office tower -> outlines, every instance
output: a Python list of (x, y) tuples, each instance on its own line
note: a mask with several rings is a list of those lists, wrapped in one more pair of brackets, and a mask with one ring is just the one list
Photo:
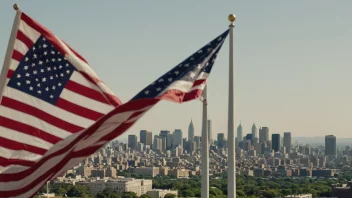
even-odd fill
[(155, 135), (154, 138), (153, 147), (151, 148), (155, 151), (163, 152), (162, 151), (162, 146), (163, 140), (161, 136)]
[(190, 125), (189, 123), (188, 132), (188, 140), (191, 141), (193, 140), (194, 136), (194, 127), (192, 119)]
[(241, 123), (237, 128), (237, 137), (239, 141), (242, 141), (243, 139), (243, 129)]
[(281, 145), (281, 141), (280, 134), (272, 134), (272, 149), (276, 152), (278, 152), (280, 149)]
[(194, 136), (194, 140), (193, 138), (194, 142), (196, 142), (196, 148), (199, 149), (201, 148), (201, 137), (199, 136)]
[(225, 140), (224, 133), (218, 133), (217, 138), (218, 147), (221, 148), (223, 148), (225, 145)]
[(140, 133), (140, 142), (144, 144), (144, 145), (148, 145), (151, 146), (152, 144), (153, 139), (152, 138), (152, 132), (150, 132), (146, 130), (141, 130)]
[(252, 141), (253, 138), (251, 133), (249, 134), (247, 134), (245, 138), (246, 142), (248, 140)]
[(182, 130), (178, 129), (175, 129), (174, 133), (173, 134), (173, 148), (174, 148), (178, 147), (183, 148), (183, 137)]
[(172, 133), (168, 134), (167, 133), (166, 142), (166, 148), (167, 150), (171, 150), (173, 147), (173, 140), (174, 134), (170, 134)]
[(160, 136), (161, 136), (163, 141), (162, 146), (162, 151), (166, 151), (167, 148), (168, 136), (170, 133), (170, 131), (166, 130), (161, 130), (160, 133), (159, 137)]
[(211, 120), (209, 120), (207, 121), (208, 133), (208, 140), (210, 145), (214, 144), (213, 143), (212, 132), (212, 124)]
[(257, 129), (255, 123), (253, 123), (252, 128), (252, 139), (254, 140), (257, 136)]
[(262, 143), (266, 141), (269, 141), (269, 128), (267, 127), (261, 127), (259, 130), (259, 142)]
[(335, 158), (336, 158), (337, 154), (336, 147), (336, 136), (330, 135), (326, 135), (325, 138), (325, 155), (331, 160)]
[(291, 132), (284, 132), (283, 143), (283, 145), (286, 149), (286, 153), (289, 153), (291, 149), (292, 140), (291, 139)]
[(137, 139), (137, 136), (135, 135), (128, 135), (128, 147), (132, 149), (137, 149), (137, 141), (138, 143)]

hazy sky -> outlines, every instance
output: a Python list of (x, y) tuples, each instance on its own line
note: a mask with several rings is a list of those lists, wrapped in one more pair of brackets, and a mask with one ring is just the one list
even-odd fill
[[(21, 0), (17, 1), (23, 11), (51, 30), (85, 57), (98, 74), (122, 101), (126, 102), (147, 85), (187, 57), (228, 28), (227, 15), (234, 12), (237, 17), (235, 31), (235, 122), (237, 126), (241, 119), (245, 134), (249, 132), (253, 121), (259, 126), (268, 126), (271, 133), (282, 133), (290, 130), (294, 136), (319, 136), (329, 134), (334, 134), (339, 137), (352, 137), (352, 38), (352, 0), (270, 1), (205, 0), (189, 1), (124, 1), (62, 0), (58, 1)], [(183, 129), (185, 138), (191, 117), (195, 125), (195, 135), (201, 135), (201, 104), (199, 100), (179, 105), (168, 102), (162, 102), (157, 105), (121, 137), (125, 138), (128, 134), (139, 134), (139, 129), (146, 129), (158, 134), (161, 129), (173, 130), (177, 128)], [(208, 82), (209, 117), (213, 120), (213, 137), (217, 133), (227, 133), (228, 45), (227, 39), (219, 55)], [(0, 4), (0, 60), (2, 64), (15, 13), (11, 6), (15, 1), (3, 0)]]

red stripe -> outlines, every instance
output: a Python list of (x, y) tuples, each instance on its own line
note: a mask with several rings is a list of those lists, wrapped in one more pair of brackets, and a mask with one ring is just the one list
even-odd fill
[(47, 150), (42, 148), (41, 148), (26, 144), (14, 141), (0, 136), (0, 147), (2, 147), (14, 150), (21, 151), (19, 150), (29, 151), (29, 152), (41, 155), (44, 155)]
[(23, 12), (21, 15), (21, 20), (22, 20), (28, 25), (45, 37), (60, 53), (64, 55), (68, 53), (64, 50), (64, 48), (59, 41), (50, 30), (40, 24), (25, 14)]
[(14, 71), (9, 69), (7, 74), (7, 78), (11, 78), (14, 73)]
[(5, 96), (3, 96), (1, 103), (2, 105), (33, 116), (50, 124), (69, 132), (74, 133), (81, 131), (83, 128), (70, 123), (63, 120), (47, 113), (46, 112), (34, 107), (18, 101)]
[(202, 84), (206, 84), (207, 80), (206, 82), (206, 79), (199, 79), (201, 80), (196, 80), (193, 84), (192, 88)]
[(12, 58), (20, 62), (24, 56), (24, 55), (17, 51), (18, 50), (13, 50)]
[(34, 43), (23, 33), (21, 33), (23, 32), (19, 30), (18, 29), (16, 38), (21, 41), (29, 48), (30, 48), (32, 47)]
[(4, 158), (0, 156), (0, 166), (7, 167), (5, 166), (16, 165), (28, 166), (32, 166), (37, 162), (24, 160), (18, 159), (10, 159)]
[(36, 128), (20, 122), (0, 116), (0, 126), (10, 129), (29, 135), (42, 139), (53, 144), (57, 143), (58, 141), (62, 140), (62, 139), (56, 136), (50, 134), (46, 132)]
[(101, 93), (95, 90), (82, 85), (73, 81), (69, 80), (65, 86), (65, 89), (67, 89), (71, 91), (92, 99), (103, 103), (110, 104)]
[(192, 100), (198, 98), (200, 98), (203, 92), (203, 89), (196, 89), (186, 93), (179, 90), (173, 89), (167, 91), (157, 98), (164, 100), (172, 101), (173, 102), (180, 103)]
[(75, 104), (71, 102), (61, 98), (59, 98), (56, 103), (56, 106), (70, 112), (85, 118), (92, 120), (97, 120), (105, 114), (103, 114), (86, 108)]

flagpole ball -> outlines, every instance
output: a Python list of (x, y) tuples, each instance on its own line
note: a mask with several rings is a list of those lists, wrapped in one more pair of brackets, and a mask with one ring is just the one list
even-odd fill
[(237, 17), (233, 14), (231, 14), (228, 16), (228, 20), (231, 22), (234, 22), (236, 18)]
[(16, 2), (13, 6), (13, 9), (17, 11), (19, 8), (19, 7), (17, 3)]

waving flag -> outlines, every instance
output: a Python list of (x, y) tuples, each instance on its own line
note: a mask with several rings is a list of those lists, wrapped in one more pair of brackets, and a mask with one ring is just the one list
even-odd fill
[(228, 30), (199, 50), (180, 64), (159, 78), (140, 92), (128, 102), (116, 108), (101, 118), (90, 127), (82, 131), (69, 136), (56, 144), (46, 152), (42, 158), (30, 166), (21, 168), (15, 167), (6, 170), (0, 174), (0, 195), (4, 197), (32, 197), (47, 181), (56, 177), (77, 164), (96, 151), (102, 146), (124, 132), (134, 124), (140, 117), (161, 100), (167, 100), (180, 103), (201, 97), (201, 95), (217, 55), (228, 33)]
[(8, 51), (3, 70), (6, 74), (6, 78), (3, 78), (2, 96), (0, 106), (0, 173), (9, 169), (29, 167), (34, 164), (54, 145), (67, 137), (92, 125), (95, 121), (121, 104), (117, 98), (100, 80), (84, 59), (70, 47), (45, 28), (25, 14), (18, 11), (12, 35), (13, 39), (9, 42)]

